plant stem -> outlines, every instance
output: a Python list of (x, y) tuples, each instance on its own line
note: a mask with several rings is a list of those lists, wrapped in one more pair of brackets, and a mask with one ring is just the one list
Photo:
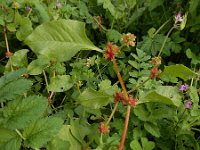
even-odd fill
[(121, 75), (118, 68), (117, 63), (115, 59), (113, 59), (113, 62), (112, 60), (114, 68), (116, 72), (117, 76), (122, 88), (125, 98), (128, 99), (128, 94), (124, 83)]
[(23, 136), (19, 130), (17, 129), (15, 129), (15, 130), (20, 137), (24, 140), (27, 138), (24, 137)]
[[(125, 120), (123, 134), (121, 140), (120, 145), (118, 150), (122, 150), (124, 146), (125, 141), (128, 128), (129, 118), (130, 118), (131, 106), (129, 105), (128, 104), (127, 108)], [(115, 59), (113, 59), (113, 65), (117, 75), (119, 81), (123, 90), (123, 92), (125, 96), (126, 99), (128, 99), (128, 94), (124, 83), (122, 77), (120, 73)]]
[(129, 91), (127, 92), (128, 94), (138, 89), (144, 85), (144, 84), (152, 78), (148, 77), (146, 80), (137, 86), (133, 88)]
[(6, 31), (6, 27), (4, 27), (4, 37), (5, 39), (7, 52), (10, 52), (9, 47), (7, 36)]
[(118, 106), (118, 103), (120, 102), (116, 102), (111, 114), (109, 117), (109, 118), (106, 123), (106, 125), (108, 125), (112, 118)]
[(158, 34), (163, 27), (170, 21), (170, 19), (168, 20), (162, 24), (159, 28), (154, 34), (152, 38), (154, 38), (154, 36)]
[(163, 43), (158, 55), (159, 56), (160, 56), (162, 52), (168, 38), (170, 34), (173, 30), (175, 27), (173, 26), (168, 32)]
[(130, 115), (131, 107), (132, 106), (128, 105), (126, 115), (124, 127), (123, 134), (121, 140), (120, 145), (118, 150), (123, 150), (124, 145), (127, 132)]

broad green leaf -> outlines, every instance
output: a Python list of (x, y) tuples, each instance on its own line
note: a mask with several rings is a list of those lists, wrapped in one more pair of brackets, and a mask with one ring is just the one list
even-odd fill
[(144, 125), (145, 130), (149, 132), (151, 134), (156, 137), (160, 137), (160, 132), (158, 126), (154, 125), (154, 124), (149, 122), (145, 122)]
[(87, 88), (87, 89), (83, 91), (80, 95), (77, 100), (77, 102), (84, 106), (89, 107), (94, 109), (98, 109), (102, 107), (102, 106), (106, 106), (108, 103), (112, 101), (112, 97), (106, 93), (104, 92), (97, 91), (93, 89), (89, 88)]
[(42, 73), (42, 71), (50, 65), (50, 61), (47, 57), (43, 56), (39, 56), (38, 59), (32, 61), (28, 66), (27, 70), (30, 75), (38, 75)]
[(27, 67), (28, 63), (27, 56), (28, 50), (26, 49), (21, 49), (23, 50), (19, 50), (14, 53), (14, 55), (12, 55), (9, 59), (9, 60), (6, 65), (5, 68), (5, 72), (11, 72), (13, 67), (16, 68), (18, 68)]
[(47, 88), (49, 91), (56, 92), (63, 92), (69, 90), (73, 85), (72, 79), (71, 79), (69, 75), (58, 75), (55, 77), (50, 78), (50, 83)]
[(0, 127), (0, 149), (3, 150), (20, 150), (21, 144), (22, 139), (19, 136), (16, 132), (5, 128)]
[(39, 26), (33, 31), (31, 35), (29, 35), (25, 41), (25, 42), (33, 51), (35, 53), (38, 55), (42, 55), (46, 56), (51, 60), (55, 60), (59, 62), (67, 61), (71, 59), (78, 51), (83, 50), (96, 50), (101, 52), (103, 50), (101, 50), (95, 46), (93, 44), (87, 37), (85, 33), (85, 24), (82, 22), (71, 20), (66, 20), (62, 19), (60, 20), (56, 20), (49, 22), (43, 24)]
[(130, 144), (131, 149), (134, 150), (143, 150), (139, 142), (137, 141), (139, 140), (133, 140)]
[(180, 25), (180, 30), (183, 30), (185, 28), (187, 21), (187, 17), (188, 13), (187, 11), (183, 17), (183, 20)]
[(168, 75), (181, 78), (182, 79), (185, 81), (190, 79), (194, 77), (195, 77), (196, 73), (191, 70), (185, 66), (181, 64), (176, 64), (178, 65), (165, 66), (164, 70), (161, 74), (161, 78), (163, 76), (168, 76)]
[(146, 102), (156, 102), (172, 105), (179, 106), (181, 102), (181, 96), (179, 95), (179, 91), (177, 87), (167, 86), (160, 86), (155, 90), (150, 92), (145, 96), (141, 99), (141, 101)]
[(29, 146), (33, 148), (39, 148), (41, 147), (54, 138), (58, 133), (62, 126), (63, 121), (59, 118), (53, 117), (45, 117), (47, 118), (42, 118), (31, 124), (29, 125), (31, 126), (26, 127), (23, 133), (23, 135), (25, 138), (25, 145)]
[(2, 87), (0, 87), (0, 102), (2, 102), (15, 99), (17, 96), (22, 95), (29, 90), (32, 85), (32, 82), (29, 80), (21, 78), (21, 79), (16, 80), (9, 82)]
[(7, 106), (3, 108), (3, 118), (5, 119), (4, 123), (6, 127), (13, 129), (17, 129), (15, 128), (21, 129), (25, 127), (30, 123), (35, 120), (42, 116), (42, 115), (45, 111), (47, 109), (48, 103), (46, 98), (37, 96), (30, 96), (23, 99), (18, 99), (14, 101), (9, 102)]
[(141, 138), (141, 142), (142, 144), (143, 150), (153, 150), (155, 146), (155, 143), (151, 141), (147, 141), (149, 140), (146, 138)]

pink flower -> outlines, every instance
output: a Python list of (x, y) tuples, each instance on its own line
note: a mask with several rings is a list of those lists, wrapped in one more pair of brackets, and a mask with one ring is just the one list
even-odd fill
[(187, 90), (189, 86), (186, 84), (185, 85), (181, 85), (180, 87), (180, 91), (186, 91)]
[(185, 108), (190, 109), (191, 108), (193, 103), (191, 102), (193, 101), (187, 101), (185, 104)]
[(183, 17), (180, 12), (178, 12), (175, 17), (175, 24), (183, 22)]

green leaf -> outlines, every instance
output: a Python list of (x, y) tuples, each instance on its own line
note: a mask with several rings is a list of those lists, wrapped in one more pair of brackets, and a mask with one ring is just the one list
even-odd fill
[[(48, 117), (37, 120), (35, 123), (29, 124), (31, 125), (24, 129), (23, 135), (25, 138), (25, 145), (29, 146), (33, 148), (39, 148), (41, 147), (49, 141), (53, 139), (58, 133), (62, 126), (63, 121), (59, 118), (53, 117)], [(65, 132), (67, 131), (62, 131)]]
[(70, 147), (70, 143), (67, 141), (60, 139), (56, 137), (57, 138), (55, 138), (48, 144), (47, 149), (48, 150), (67, 150), (65, 149)]
[(39, 26), (33, 31), (31, 35), (29, 35), (25, 41), (25, 42), (33, 51), (35, 53), (38, 55), (42, 55), (46, 56), (51, 60), (55, 60), (59, 62), (67, 61), (71, 59), (78, 51), (83, 50), (96, 50), (102, 52), (102, 50), (93, 45), (93, 44), (87, 37), (85, 33), (85, 24), (82, 22), (71, 20), (66, 20), (62, 19), (60, 20), (56, 20), (49, 22), (43, 24)]
[(58, 138), (67, 142), (67, 140), (70, 144), (70, 147), (69, 145), (68, 150), (80, 150), (82, 146), (78, 140), (72, 135), (71, 130), (71, 126), (69, 125), (63, 125), (57, 136), (57, 138)]
[(169, 75), (171, 76), (178, 77), (184, 80), (185, 81), (190, 79), (194, 77), (195, 77), (196, 73), (191, 70), (185, 66), (181, 64), (176, 64), (178, 65), (165, 66), (164, 70), (161, 74), (160, 76), (162, 77), (163, 76), (169, 76)]
[(47, 57), (43, 56), (39, 56), (38, 59), (34, 60), (29, 64), (27, 69), (29, 74), (32, 75), (38, 75), (42, 73), (42, 71), (50, 65), (50, 61)]
[(155, 143), (151, 141), (147, 141), (149, 140), (146, 138), (141, 138), (141, 139), (143, 150), (153, 150), (155, 146)]
[(131, 149), (134, 150), (143, 150), (139, 142), (137, 141), (139, 140), (133, 140), (130, 144)]
[(146, 96), (141, 99), (141, 101), (146, 102), (156, 102), (172, 105), (179, 106), (181, 102), (180, 99), (181, 101), (181, 96), (179, 95), (179, 91), (177, 87), (167, 86), (159, 86), (156, 90), (149, 92)]
[(187, 49), (186, 52), (186, 56), (191, 59), (192, 59), (191, 63), (195, 65), (200, 64), (200, 58), (197, 56), (199, 55), (197, 55), (193, 53), (192, 53), (191, 49)]
[(21, 129), (25, 127), (31, 123), (31, 122), (36, 120), (37, 119), (42, 116), (42, 115), (45, 111), (47, 109), (48, 103), (46, 98), (37, 96), (30, 96), (23, 99), (18, 99), (14, 101), (9, 102), (7, 106), (3, 108), (3, 119), (5, 119), (4, 123), (6, 127), (13, 129), (17, 129), (15, 128)]
[(0, 88), (1, 88), (6, 85), (6, 84), (19, 78), (24, 74), (26, 73), (26, 69), (24, 68), (18, 70), (17, 71), (11, 72), (10, 72), (6, 74), (0, 78)]
[(145, 130), (149, 132), (151, 134), (156, 137), (160, 137), (160, 132), (158, 126), (154, 125), (154, 124), (149, 122), (145, 122), (144, 125)]
[(119, 91), (118, 87), (116, 86), (118, 85), (115, 85), (111, 86), (111, 81), (107, 79), (103, 80), (98, 86), (99, 86), (99, 90), (100, 92), (104, 92), (111, 96), (113, 96), (116, 91)]
[(88, 88), (82, 92), (79, 97), (78, 96), (77, 102), (84, 106), (89, 107), (94, 109), (98, 109), (102, 107), (102, 106), (106, 106), (109, 102), (111, 102), (113, 98), (111, 96), (104, 92), (97, 91), (93, 89), (89, 88)]
[(107, 35), (106, 33), (108, 41), (114, 41), (112, 42), (116, 43), (121, 40), (122, 35), (116, 30), (112, 29), (113, 30), (108, 30)]
[(56, 92), (63, 92), (69, 90), (73, 85), (72, 79), (71, 79), (69, 75), (58, 75), (55, 77), (50, 78), (50, 83), (47, 88), (49, 91)]
[(153, 38), (154, 34), (156, 31), (156, 29), (152, 27), (152, 29), (151, 27), (148, 31), (148, 36), (151, 38)]
[(122, 17), (122, 13), (116, 10), (115, 7), (110, 0), (97, 0), (97, 4), (103, 4), (103, 8), (108, 10), (115, 19), (118, 19)]
[(0, 87), (0, 102), (3, 102), (8, 100), (12, 100), (16, 98), (17, 96), (22, 95), (28, 90), (29, 90), (32, 85), (32, 82), (29, 80), (25, 79), (21, 78), (23, 79), (20, 79), (9, 82), (8, 83), (3, 85), (3, 87)]
[(198, 6), (200, 1), (198, 0), (190, 0), (189, 5), (189, 12), (192, 16), (193, 17), (197, 16), (196, 15)]
[(23, 50), (19, 50), (14, 53), (14, 55), (12, 55), (9, 59), (9, 60), (6, 65), (5, 68), (5, 72), (11, 72), (13, 67), (16, 68), (18, 68), (27, 67), (28, 63), (27, 56), (28, 50), (26, 49), (21, 49)]
[(0, 149), (3, 150), (20, 150), (21, 144), (22, 139), (18, 136), (16, 132), (2, 127), (0, 127)]
[(33, 31), (32, 24), (31, 20), (27, 17), (23, 17), (25, 18), (21, 18), (20, 21), (20, 25), (19, 29), (16, 33), (16, 35), (17, 39), (21, 41), (25, 40), (26, 37)]
[(199, 116), (200, 111), (199, 108), (199, 99), (198, 92), (196, 88), (191, 86), (190, 89), (190, 97), (193, 103), (190, 113), (191, 113), (191, 116)]

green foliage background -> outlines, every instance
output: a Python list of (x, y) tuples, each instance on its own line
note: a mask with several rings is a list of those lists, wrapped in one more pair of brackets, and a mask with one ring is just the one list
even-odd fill
[[(166, 42), (162, 54), (162, 63), (160, 67), (162, 71), (159, 79), (151, 79), (140, 88), (132, 94), (138, 98), (137, 106), (132, 109), (124, 150), (149, 150), (158, 149), (167, 150), (171, 149), (182, 150), (199, 150), (199, 127), (200, 123), (199, 98), (199, 67), (200, 61), (199, 56), (200, 0), (170, 0), (166, 1), (162, 0), (58, 0), (0, 0), (0, 47), (0, 128), (0, 149), (4, 150), (35, 149), (62, 150), (86, 150), (90, 149), (103, 150), (114, 150), (118, 148), (123, 131), (126, 106), (120, 103), (114, 117), (110, 123), (110, 133), (105, 135), (100, 134), (98, 130), (99, 123), (107, 120), (114, 106), (114, 93), (121, 90), (117, 77), (111, 62), (104, 59), (103, 52), (107, 42), (111, 41), (120, 46), (121, 52), (117, 57), (119, 68), (128, 90), (138, 86), (148, 78), (152, 67), (149, 61), (158, 54), (166, 38)], [(174, 29), (168, 37), (167, 34), (173, 25), (177, 12), (188, 13), (186, 25), (183, 30)], [(137, 37), (136, 47), (124, 47), (121, 38), (124, 33), (134, 33)], [(180, 93), (179, 87), (183, 84), (189, 84), (189, 90)], [(185, 103), (190, 100), (194, 103), (191, 109), (185, 109)], [(8, 41), (9, 49), (13, 54), (8, 59), (5, 54), (8, 49), (6, 37)]]

